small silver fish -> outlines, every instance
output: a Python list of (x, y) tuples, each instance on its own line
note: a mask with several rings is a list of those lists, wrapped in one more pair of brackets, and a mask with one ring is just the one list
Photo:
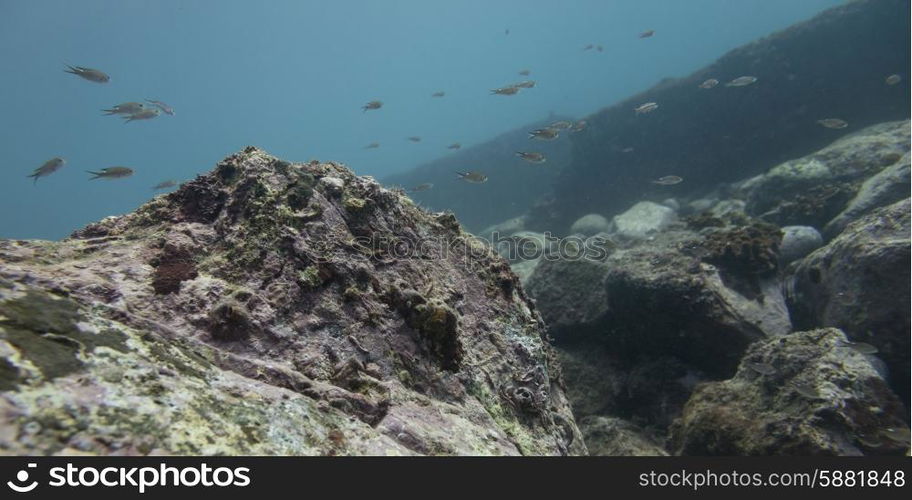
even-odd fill
[(652, 183), (660, 185), (674, 185), (682, 182), (683, 180), (680, 176), (670, 175), (668, 176), (664, 176), (656, 180), (651, 181)]
[(871, 355), (876, 354), (879, 352), (878, 348), (870, 344), (862, 342), (840, 341), (839, 343), (841, 346), (849, 348), (859, 353), (867, 355)]
[(843, 129), (848, 127), (848, 123), (842, 119), (836, 118), (825, 118), (827, 119), (816, 120), (818, 124), (826, 128), (833, 129)]
[(157, 109), (144, 109), (140, 111), (123, 117), (125, 124), (132, 121), (141, 120), (146, 120), (154, 118), (159, 116), (161, 112)]
[(439, 92), (434, 92), (431, 96), (436, 98), (443, 97), (445, 96), (445, 92), (441, 91), (437, 91)]
[(770, 376), (768, 375), (773, 375), (776, 371), (774, 367), (770, 365), (765, 363), (753, 362), (745, 362), (745, 366), (750, 369), (760, 374)]
[(124, 178), (132, 176), (134, 172), (131, 168), (119, 166), (104, 168), (98, 171), (86, 171), (94, 176), (90, 180), (100, 179), (98, 178), (111, 179)]
[(806, 382), (793, 382), (792, 387), (798, 394), (806, 398), (811, 399), (820, 399), (820, 394), (814, 385)]
[(634, 109), (636, 115), (649, 113), (657, 109), (660, 106), (654, 102), (648, 102), (643, 104), (642, 104)]
[(647, 30), (643, 32), (642, 32), (637, 36), (640, 38), (648, 38), (652, 37), (655, 33), (655, 31), (653, 30)]
[(171, 116), (175, 115), (173, 108), (172, 108), (162, 101), (146, 99), (146, 101), (155, 106), (160, 110), (167, 114)]
[(464, 180), (470, 183), (480, 184), (485, 182), (489, 179), (485, 174), (475, 171), (471, 171), (467, 172), (456, 172), (459, 180)]
[(453, 150), (457, 150), (461, 148), (461, 144), (457, 142), (447, 146), (447, 149)]
[(545, 163), (547, 160), (544, 154), (537, 152), (517, 152), (516, 155), (523, 160), (532, 163), (538, 164)]
[(585, 120), (580, 120), (576, 122), (575, 122), (571, 128), (570, 131), (574, 133), (579, 132), (583, 130), (588, 126), (588, 122)]
[(423, 183), (410, 189), (409, 192), (415, 193), (425, 191), (432, 189), (434, 185), (431, 183)]
[(517, 73), (522, 76), (529, 76), (531, 72), (531, 71), (527, 69), (524, 69), (522, 70)]
[(513, 85), (513, 87), (519, 88), (523, 88), (527, 89), (535, 87), (536, 83), (537, 82), (529, 80), (527, 81), (523, 81)]
[(84, 79), (97, 83), (106, 83), (110, 81), (110, 77), (102, 71), (95, 69), (78, 66), (74, 66), (66, 65), (68, 69), (64, 70), (65, 72), (77, 75)]
[(582, 48), (583, 51), (587, 51), (592, 49), (595, 47), (594, 44), (589, 44)]
[(719, 80), (712, 78), (710, 78), (701, 83), (698, 87), (702, 89), (711, 89), (718, 85), (719, 84)]
[(417, 143), (421, 141), (421, 138), (417, 136), (411, 136), (406, 139), (412, 142)]
[(33, 178), (34, 180), (33, 184), (37, 183), (38, 178), (47, 176), (55, 172), (64, 166), (65, 160), (59, 157), (54, 157), (46, 162), (41, 166), (35, 169), (28, 177)]
[(168, 180), (161, 182), (153, 187), (152, 189), (155, 190), (161, 190), (171, 188), (177, 185), (176, 181), (172, 180)]
[(380, 147), (380, 144), (377, 142), (373, 142), (364, 147), (364, 149), (375, 149)]
[(493, 89), (490, 91), (492, 95), (514, 95), (521, 91), (519, 87), (512, 86), (504, 87), (503, 88)]
[(384, 104), (380, 101), (370, 101), (362, 107), (363, 112), (366, 112), (368, 110), (375, 110), (380, 109), (383, 105)]
[(559, 129), (569, 129), (573, 127), (573, 123), (569, 121), (561, 120), (563, 121), (558, 121), (551, 124), (548, 128)]
[(635, 148), (631, 147), (627, 147), (620, 149), (620, 152), (626, 154), (631, 153), (635, 151)]
[(137, 113), (145, 109), (145, 105), (141, 103), (137, 102), (126, 102), (111, 107), (111, 108), (102, 110), (106, 115), (121, 114), (126, 114), (128, 115)]
[(726, 87), (740, 87), (750, 85), (754, 83), (759, 79), (753, 76), (741, 76), (727, 83), (726, 82)]
[(908, 445), (910, 441), (910, 429), (907, 427), (892, 427), (890, 428), (886, 428), (880, 431), (880, 435), (895, 443)]
[(897, 84), (901, 82), (902, 80), (901, 76), (897, 74), (892, 74), (885, 78), (885, 83), (888, 85), (892, 86)]
[(529, 133), (529, 138), (538, 140), (549, 141), (557, 139), (559, 136), (559, 132), (557, 129), (546, 127), (547, 128), (537, 129)]

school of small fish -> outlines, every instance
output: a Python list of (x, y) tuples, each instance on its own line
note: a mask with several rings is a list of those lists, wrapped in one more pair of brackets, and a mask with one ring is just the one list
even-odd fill
[[(125, 124), (134, 121), (149, 120), (158, 117), (162, 112), (170, 116), (176, 115), (174, 109), (163, 101), (151, 99), (145, 99), (145, 103), (137, 101), (123, 102), (101, 110), (104, 116), (120, 116)], [(98, 69), (80, 66), (66, 65), (64, 72), (75, 75), (90, 82), (105, 84), (111, 82), (111, 76)], [(86, 170), (93, 176), (89, 180), (100, 179), (118, 179), (130, 177), (135, 173), (132, 168), (121, 166), (115, 166), (100, 169), (96, 171)], [(48, 176), (61, 169), (66, 163), (62, 157), (54, 157), (37, 168), (27, 177), (33, 179), (33, 184), (37, 184), (37, 179)], [(176, 186), (177, 182), (173, 180), (167, 180), (153, 186), (153, 190), (167, 189)]]
[[(175, 115), (174, 109), (163, 101), (147, 98), (143, 102), (133, 101), (116, 104), (101, 111), (106, 115), (120, 116), (125, 123), (155, 119), (163, 113), (171, 116)], [(553, 141), (560, 138), (560, 131), (564, 130), (577, 134), (589, 126), (586, 120), (571, 121), (561, 120), (542, 128), (530, 131), (528, 138), (541, 141)], [(88, 67), (67, 65), (64, 71), (94, 83), (107, 83), (111, 81), (110, 76), (100, 70)], [(489, 90), (491, 95), (514, 96), (525, 90), (535, 88), (537, 83), (531, 79), (518, 82)], [(118, 166), (91, 171), (92, 179), (115, 179), (133, 176), (133, 169)], [(28, 177), (33, 178), (36, 185), (39, 178), (48, 176), (62, 168), (65, 163), (63, 158), (55, 157), (34, 170)], [(545, 153), (530, 151), (515, 153), (518, 158), (528, 163), (541, 164), (548, 162)], [(723, 87), (745, 87), (758, 83), (758, 76), (743, 75), (732, 78)], [(458, 172), (457, 178), (473, 184), (485, 183), (488, 178), (484, 173), (476, 171)], [(848, 122), (840, 118), (820, 118), (815, 122), (822, 127), (836, 130), (848, 128)], [(632, 108), (636, 116), (654, 113), (660, 108), (659, 103), (650, 101)], [(672, 186), (680, 183), (684, 180), (676, 175), (668, 175), (649, 181), (660, 186)], [(846, 346), (864, 354), (877, 352), (875, 347), (862, 343), (847, 343)], [(707, 78), (696, 86), (702, 90), (711, 90), (720, 85), (720, 80), (716, 78)], [(362, 106), (362, 112), (380, 110), (385, 104), (380, 100), (371, 100)], [(888, 86), (895, 86), (903, 80), (899, 73), (885, 76), (883, 81)], [(582, 47), (582, 51), (604, 52), (604, 46), (594, 43), (588, 43)], [(167, 189), (178, 185), (174, 180), (166, 180), (154, 186), (153, 190)], [(423, 183), (407, 191), (414, 193), (425, 191), (434, 187), (432, 183)], [(638, 39), (654, 38), (655, 31), (650, 29), (638, 33)], [(626, 154), (634, 152), (634, 148), (613, 146), (613, 150)], [(439, 90), (430, 94), (433, 99), (446, 97), (446, 91)], [(371, 142), (363, 148), (369, 150), (380, 148), (380, 142)], [(765, 368), (755, 363), (747, 366), (759, 372), (765, 372)], [(807, 396), (811, 390), (796, 385), (796, 391)], [(462, 144), (455, 142), (445, 147), (450, 150), (459, 150)], [(517, 71), (520, 76), (527, 77), (532, 73), (528, 68)], [(411, 136), (406, 138), (409, 142), (418, 143), (422, 140), (420, 136)], [(504, 32), (509, 36), (509, 28)]]

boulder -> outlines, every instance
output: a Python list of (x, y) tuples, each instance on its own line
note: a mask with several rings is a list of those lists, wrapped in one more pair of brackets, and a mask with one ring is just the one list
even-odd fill
[(587, 452), (565, 396), (559, 367), (538, 314), (505, 261), (465, 231), (452, 214), (424, 212), (404, 196), (333, 163), (290, 164), (251, 147), (220, 162), (214, 170), (126, 214), (89, 225), (61, 242), (0, 240), (0, 454), (87, 454), (414, 455), (561, 455)]
[(815, 228), (808, 226), (787, 226), (782, 228), (783, 234), (779, 249), (780, 264), (785, 265), (804, 257), (823, 245), (823, 239), (821, 235)]
[(842, 329), (851, 340), (869, 343), (877, 348), (890, 370), (889, 383), (905, 402), (909, 403), (910, 298), (910, 200), (906, 199), (874, 211), (850, 224), (833, 241), (801, 260), (789, 282), (789, 307), (797, 328), (804, 329), (819, 327), (834, 327)]
[(570, 234), (579, 233), (589, 236), (602, 232), (608, 231), (610, 224), (606, 218), (598, 214), (588, 214), (576, 220), (572, 225), (570, 229)]
[(526, 217), (524, 216), (518, 216), (488, 227), (476, 234), (480, 237), (487, 240), (492, 240), (495, 234), (496, 234), (502, 237), (507, 237), (524, 230)]
[(665, 229), (677, 219), (675, 211), (671, 208), (656, 203), (644, 201), (637, 203), (625, 212), (613, 218), (612, 224), (613, 234), (622, 239), (633, 240), (648, 238)]
[(685, 407), (681, 416), (672, 427), (670, 435), (671, 451), (677, 455), (864, 455), (903, 454), (909, 448), (906, 413), (901, 402), (891, 391), (876, 368), (876, 360), (850, 346), (840, 330), (830, 328), (797, 333), (779, 338), (762, 340), (752, 345), (744, 357), (735, 376), (728, 380), (699, 385)]
[(910, 184), (910, 156), (908, 152), (895, 163), (885, 168), (864, 182), (853, 199), (849, 202), (844, 210), (824, 226), (824, 233), (828, 239), (834, 238), (852, 221), (864, 215), (877, 208), (888, 205), (908, 197)]
[(660, 232), (650, 241), (634, 241), (613, 250), (602, 260), (541, 260), (525, 288), (533, 297), (555, 340), (568, 382), (568, 395), (578, 416), (597, 415), (619, 417), (650, 429), (664, 429), (677, 415), (698, 380), (730, 378), (747, 346), (760, 338), (785, 335), (792, 330), (784, 298), (776, 277), (775, 246), (780, 238), (778, 232), (750, 227), (733, 228), (701, 234), (679, 229)]
[[(898, 163), (908, 162), (907, 155), (910, 139), (910, 122), (906, 120), (873, 125), (838, 140), (826, 147), (809, 155), (777, 165), (765, 173), (740, 183), (737, 188), (738, 195), (747, 200), (747, 214), (781, 225), (803, 225), (822, 227), (844, 210), (860, 192), (862, 184), (869, 178)], [(886, 179), (878, 180), (879, 186), (893, 177), (885, 173)], [(862, 198), (870, 197), (870, 189)], [(894, 187), (893, 196), (897, 196)]]

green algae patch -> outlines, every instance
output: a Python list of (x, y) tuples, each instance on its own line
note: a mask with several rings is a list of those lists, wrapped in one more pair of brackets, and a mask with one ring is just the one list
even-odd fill
[[(45, 292), (28, 290), (24, 296), (0, 302), (0, 334), (28, 360), (37, 367), (46, 378), (51, 379), (63, 376), (82, 369), (83, 363), (79, 353), (92, 351), (98, 347), (106, 347), (126, 353), (126, 337), (116, 330), (106, 329), (96, 332), (83, 331), (76, 324), (85, 320), (75, 302), (67, 298), (60, 298)], [(0, 370), (0, 386), (9, 386), (14, 380), (7, 377), (9, 370)]]

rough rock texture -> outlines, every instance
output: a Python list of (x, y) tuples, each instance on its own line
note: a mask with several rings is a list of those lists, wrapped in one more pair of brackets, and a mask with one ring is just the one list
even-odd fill
[(623, 213), (613, 218), (612, 225), (614, 234), (623, 239), (645, 239), (663, 230), (676, 220), (676, 215), (674, 210), (666, 206), (651, 202), (639, 202)]
[(903, 454), (908, 448), (908, 432), (904, 442), (891, 432), (908, 427), (902, 416), (907, 414), (875, 368), (876, 359), (845, 346), (846, 337), (838, 329), (820, 329), (762, 341), (751, 346), (735, 376), (729, 380), (700, 385), (685, 407), (682, 415), (672, 428), (671, 441), (673, 453), (681, 455), (828, 455)]
[(642, 430), (622, 419), (598, 416), (591, 416), (580, 420), (579, 424), (591, 456), (666, 456), (669, 454), (656, 441)]
[(908, 197), (910, 184), (910, 155), (907, 153), (894, 164), (885, 168), (864, 182), (859, 189), (856, 195), (841, 213), (828, 222), (824, 228), (824, 232), (830, 240), (841, 232), (847, 224), (856, 219), (879, 207), (888, 205)]
[[(910, 64), (908, 56), (910, 3), (906, 0), (862, 0), (843, 3), (807, 21), (735, 49), (708, 66), (684, 78), (663, 80), (652, 88), (587, 117), (588, 129), (572, 137), (572, 162), (559, 173), (550, 202), (542, 203), (530, 212), (529, 229), (558, 231), (586, 213), (616, 214), (645, 197), (653, 201), (693, 194), (694, 190), (755, 175), (789, 159), (803, 157), (842, 136), (875, 123), (907, 119), (910, 102), (908, 78), (896, 86), (885, 86), (884, 77), (894, 73), (910, 75)], [(759, 81), (746, 87), (718, 86), (708, 91), (697, 86), (710, 77), (724, 82), (743, 75), (754, 75)], [(850, 123), (848, 129), (834, 130), (821, 127), (816, 120), (836, 116)], [(681, 176), (685, 181), (675, 186), (656, 186), (646, 189), (650, 181), (669, 174)], [(632, 109), (646, 102), (657, 102), (660, 108), (647, 115), (637, 115)], [(788, 224), (816, 225), (797, 221)]]
[(890, 370), (889, 382), (894, 389), (908, 404), (909, 400), (910, 301), (910, 202), (909, 198), (877, 210), (853, 222), (832, 242), (803, 259), (796, 269), (790, 291), (789, 304), (796, 326), (803, 329), (822, 326), (830, 326), (842, 329), (851, 340), (869, 343), (877, 347)]
[(808, 226), (787, 226), (782, 228), (783, 235), (779, 250), (779, 255), (780, 263), (782, 266), (804, 257), (823, 245), (823, 239), (821, 235), (815, 228)]
[[(544, 326), (504, 260), (462, 230), (452, 214), (429, 214), (415, 207), (408, 198), (332, 163), (291, 164), (249, 148), (220, 162), (214, 170), (122, 217), (111, 217), (81, 229), (62, 242), (0, 241), (0, 452), (11, 454), (87, 453), (104, 454), (578, 454), (586, 451), (564, 395), (559, 367), (544, 337)], [(421, 249), (408, 258), (383, 239)]]
[(791, 329), (784, 298), (775, 276), (775, 245), (779, 239), (778, 232), (766, 232), (765, 226), (711, 228), (697, 234), (679, 224), (649, 239), (629, 242), (614, 249), (604, 260), (541, 260), (525, 288), (535, 301), (556, 342), (575, 414), (580, 418), (593, 415), (617, 417), (662, 435), (681, 409), (698, 381), (731, 377), (748, 345), (760, 338), (787, 334)]
[[(844, 210), (860, 192), (863, 183), (869, 178), (886, 170), (900, 170), (909, 162), (910, 124), (907, 120), (874, 125), (843, 138), (812, 154), (780, 164), (763, 174), (747, 180), (737, 186), (738, 195), (747, 199), (747, 213), (780, 225), (806, 225), (821, 228)], [(877, 197), (891, 202), (901, 198), (897, 197), (898, 187)], [(865, 202), (859, 201), (866, 210), (870, 210), (875, 200)], [(871, 196), (869, 187), (863, 198)], [(903, 197), (908, 196), (908, 182)]]

